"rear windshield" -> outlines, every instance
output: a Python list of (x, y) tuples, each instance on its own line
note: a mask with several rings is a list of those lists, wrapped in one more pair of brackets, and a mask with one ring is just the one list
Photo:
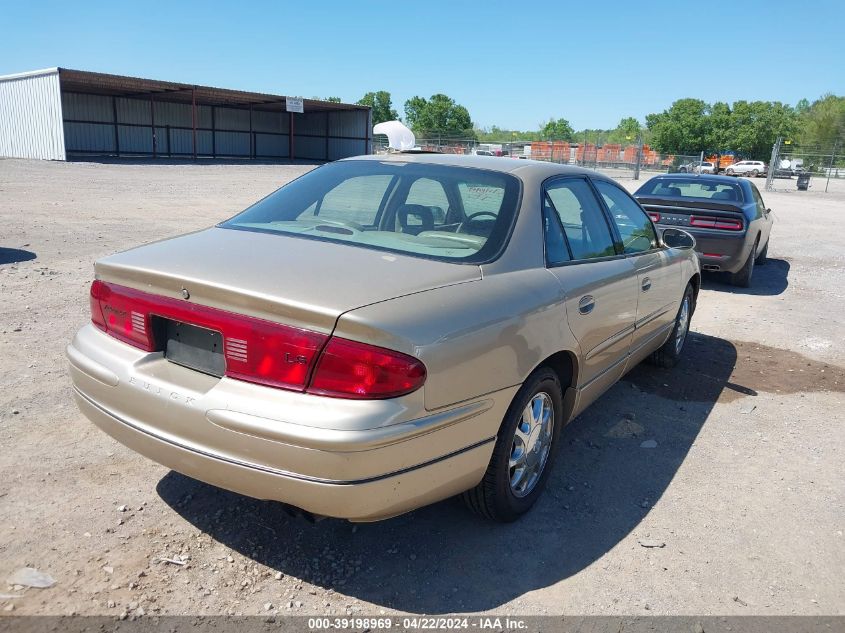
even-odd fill
[(694, 178), (665, 180), (657, 178), (646, 183), (638, 190), (635, 195), (668, 197), (709, 199), (733, 202), (743, 202), (743, 194), (740, 186), (729, 183), (714, 183)]
[(504, 246), (516, 214), (520, 185), (516, 178), (504, 173), (468, 168), (427, 164), (366, 160), (336, 162), (317, 168), (278, 190), (220, 226), (224, 228), (275, 233), (304, 238), (351, 244), (362, 247), (452, 261), (479, 263), (495, 258)]

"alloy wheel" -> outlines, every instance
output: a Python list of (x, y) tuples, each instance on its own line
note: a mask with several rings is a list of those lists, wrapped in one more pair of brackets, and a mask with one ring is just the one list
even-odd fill
[(510, 486), (514, 496), (524, 497), (531, 493), (540, 479), (546, 465), (551, 447), (554, 429), (554, 408), (550, 396), (544, 392), (536, 393), (526, 406), (516, 427), (509, 460)]

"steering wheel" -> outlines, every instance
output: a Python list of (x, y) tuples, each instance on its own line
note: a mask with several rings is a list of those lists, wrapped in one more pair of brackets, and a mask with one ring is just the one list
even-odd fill
[(465, 222), (469, 222), (480, 216), (491, 216), (494, 220), (498, 218), (498, 215), (495, 213), (487, 211), (480, 211), (470, 215), (466, 217)]
[(494, 220), (498, 218), (497, 214), (487, 211), (480, 211), (471, 214), (467, 216), (465, 220), (461, 222), (456, 229), (455, 233), (460, 233), (464, 227), (475, 219), (481, 216), (491, 216)]

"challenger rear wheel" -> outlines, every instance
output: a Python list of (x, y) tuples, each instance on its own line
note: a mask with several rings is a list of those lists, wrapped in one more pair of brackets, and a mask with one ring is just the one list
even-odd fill
[(767, 254), (769, 242), (768, 239), (763, 248), (756, 257), (755, 264), (759, 266), (761, 265), (765, 265), (767, 261)]
[(565, 422), (562, 418), (562, 390), (557, 374), (549, 368), (540, 368), (527, 379), (511, 404), (500, 428), (491, 460), (483, 479), (477, 486), (463, 494), (464, 500), (473, 511), (486, 518), (502, 522), (513, 521), (529, 510), (540, 496), (550, 472), (561, 428)]
[(730, 280), (732, 285), (740, 287), (750, 287), (756, 258), (757, 257), (756, 253), (759, 239), (758, 237), (749, 253), (747, 258), (742, 268), (738, 271), (731, 274)]

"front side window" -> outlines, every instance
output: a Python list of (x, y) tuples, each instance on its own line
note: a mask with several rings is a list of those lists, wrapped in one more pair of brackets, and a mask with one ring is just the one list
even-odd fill
[(288, 236), (349, 244), (361, 247), (458, 262), (479, 263), (495, 258), (505, 245), (517, 212), (521, 182), (509, 174), (479, 169), (400, 161), (350, 160), (336, 162), (317, 168), (276, 191), (235, 217), (219, 225), (223, 228), (283, 234)]
[(639, 206), (628, 194), (618, 187), (606, 181), (594, 180), (594, 184), (601, 195), (611, 215), (621, 237), (624, 253), (636, 253), (648, 251), (658, 247), (657, 236), (652, 223), (645, 212)]
[(587, 181), (581, 178), (555, 180), (546, 187), (545, 202), (547, 210), (544, 218), (547, 260), (552, 265), (571, 260), (584, 260), (612, 256), (616, 255), (614, 243), (602, 209), (592, 189)]

